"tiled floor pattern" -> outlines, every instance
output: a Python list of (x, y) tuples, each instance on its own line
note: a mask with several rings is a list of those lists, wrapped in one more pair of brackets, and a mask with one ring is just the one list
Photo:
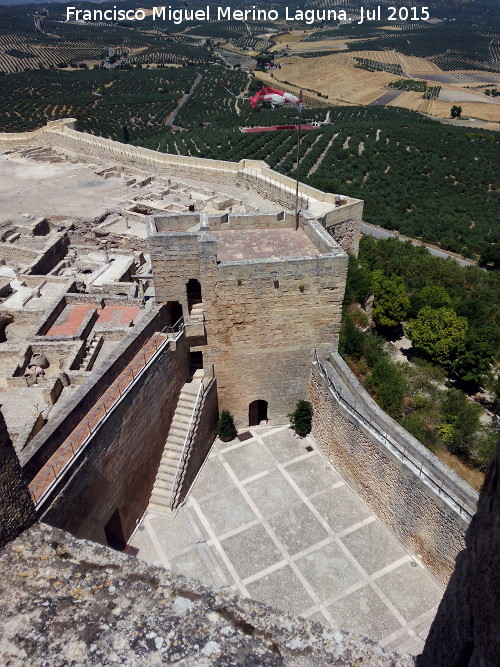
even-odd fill
[(419, 654), (443, 591), (352, 491), (322, 456), (312, 438), (300, 439), (285, 426), (273, 429), (251, 428), (252, 438), (243, 442), (235, 441), (225, 444), (217, 440), (184, 505), (174, 517), (147, 513), (129, 544), (139, 549), (139, 558), (201, 580), (209, 585), (226, 588), (301, 616), (373, 638), (388, 650), (398, 649)]
[(65, 307), (46, 334), (48, 336), (75, 335), (82, 324), (88, 312), (97, 308), (99, 314), (94, 328), (120, 327), (129, 326), (137, 316), (139, 312), (139, 307), (135, 306), (115, 305), (117, 306), (105, 306), (102, 310), (98, 304), (70, 304)]

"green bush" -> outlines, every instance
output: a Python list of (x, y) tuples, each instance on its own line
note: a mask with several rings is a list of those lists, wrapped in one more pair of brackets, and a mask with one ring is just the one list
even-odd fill
[(373, 366), (372, 374), (365, 385), (374, 392), (381, 408), (394, 418), (400, 417), (403, 400), (405, 393), (405, 385), (403, 377), (395, 365), (388, 360), (382, 358)]
[(342, 324), (339, 336), (339, 351), (342, 356), (348, 356), (359, 360), (363, 353), (363, 348), (365, 340), (365, 335), (355, 325), (352, 319), (349, 315), (346, 315)]
[(231, 440), (235, 438), (237, 433), (232, 414), (228, 410), (223, 410), (219, 418), (218, 423), (217, 430), (217, 434), (221, 440), (226, 441)]
[(298, 400), (295, 411), (289, 415), (289, 417), (292, 427), (297, 434), (302, 436), (307, 434), (311, 431), (313, 410), (312, 405), (310, 402), (303, 400)]

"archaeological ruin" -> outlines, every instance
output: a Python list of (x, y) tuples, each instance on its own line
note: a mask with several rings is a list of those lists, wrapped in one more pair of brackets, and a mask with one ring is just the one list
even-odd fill
[[(300, 184), (298, 221), (295, 216), (295, 182), (254, 159), (235, 163), (160, 153), (78, 132), (74, 119), (55, 121), (32, 133), (0, 134), (0, 472), (2, 545), (9, 543), (3, 556), (20, 596), (6, 588), (8, 634), (0, 649), (4, 659), (36, 661), (63, 654), (65, 660), (135, 663), (137, 655), (181, 665), (239, 664), (286, 665), (412, 665), (420, 653), (477, 506), (478, 494), (376, 405), (336, 352), (349, 254), (358, 250), (363, 202)], [(314, 408), (312, 434), (302, 441), (290, 431), (287, 418), (299, 399), (310, 400)], [(233, 413), (239, 438), (225, 444), (215, 437), (220, 410)], [(432, 647), (427, 647), (422, 664), (432, 664)], [(50, 623), (53, 617), (64, 629), (59, 636)], [(83, 626), (69, 639), (67, 625)], [(31, 625), (30, 643), (20, 639)], [(86, 616), (95, 624), (83, 631)]]

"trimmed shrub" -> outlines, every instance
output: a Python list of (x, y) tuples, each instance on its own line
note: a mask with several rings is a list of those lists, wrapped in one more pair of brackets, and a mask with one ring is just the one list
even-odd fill
[(222, 441), (227, 442), (235, 438), (237, 433), (232, 414), (228, 410), (223, 410), (219, 418), (218, 423), (217, 430), (217, 434)]
[(289, 417), (292, 427), (297, 434), (303, 436), (307, 434), (311, 431), (313, 410), (312, 405), (310, 402), (303, 400), (298, 400), (295, 411), (289, 415)]

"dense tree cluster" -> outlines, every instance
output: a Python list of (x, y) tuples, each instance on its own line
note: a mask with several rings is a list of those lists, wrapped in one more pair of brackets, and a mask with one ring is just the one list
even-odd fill
[[(359, 258), (350, 258), (344, 305), (345, 309), (339, 344), (339, 351), (354, 364), (357, 373), (382, 407), (416, 437), (436, 452), (443, 447), (465, 462), (484, 470), (494, 450), (497, 434), (494, 426), (485, 426), (481, 421), (482, 407), (468, 398), (482, 386), (489, 390), (490, 409), (497, 410), (500, 396), (500, 384), (495, 370), (500, 348), (500, 275), (496, 272), (487, 273), (476, 267), (462, 267), (456, 262), (431, 256), (426, 249), (396, 240), (377, 241), (365, 236), (361, 242)], [(413, 343), (409, 353), (410, 363), (393, 363), (387, 349), (386, 336), (393, 333), (386, 325), (402, 324), (406, 321), (405, 332)], [(361, 324), (365, 329), (369, 318), (354, 304), (365, 304), (370, 294), (374, 295), (372, 315), (377, 329), (361, 331)]]

